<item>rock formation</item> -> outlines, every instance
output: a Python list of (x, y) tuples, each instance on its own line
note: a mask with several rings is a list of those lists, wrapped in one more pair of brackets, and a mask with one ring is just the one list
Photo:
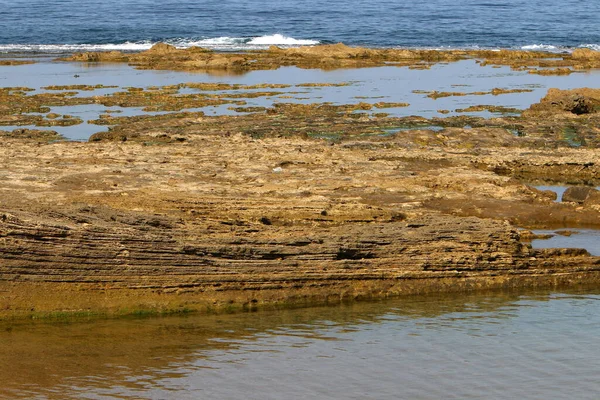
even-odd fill
[(534, 149), (524, 160), (520, 150), (486, 148), (485, 153), (441, 146), (408, 148), (391, 138), (383, 141), (369, 139), (349, 140), (333, 146), (319, 139), (288, 137), (255, 139), (245, 134), (205, 134), (182, 134), (187, 140), (149, 144), (141, 142), (57, 143), (47, 144), (21, 138), (4, 138), (1, 161), (5, 182), (0, 192), (0, 313), (2, 317), (79, 312), (118, 314), (142, 311), (166, 312), (196, 310), (245, 309), (276, 304), (299, 304), (428, 292), (557, 285), (597, 281), (600, 276), (600, 259), (577, 249), (535, 250), (521, 240), (516, 224), (524, 226), (569, 221), (600, 225), (600, 213), (592, 208), (581, 209), (554, 202), (509, 176), (525, 169), (544, 172), (546, 165), (555, 165), (565, 174), (598, 157), (597, 150), (568, 149), (559, 156)]

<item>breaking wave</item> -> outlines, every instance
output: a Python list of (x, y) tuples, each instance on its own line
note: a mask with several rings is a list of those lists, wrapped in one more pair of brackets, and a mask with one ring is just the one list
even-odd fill
[(149, 49), (154, 43), (143, 41), (145, 42), (128, 42), (117, 44), (0, 44), (0, 52), (9, 53), (27, 52), (42, 53), (58, 53), (82, 51), (110, 51), (114, 50), (123, 51), (140, 51)]
[[(284, 48), (332, 43), (334, 42), (306, 39), (297, 39), (279, 34), (251, 37), (231, 37), (227, 36), (210, 38), (174, 38), (163, 40), (128, 41), (120, 43), (88, 44), (0, 44), (0, 53), (31, 53), (54, 54), (93, 51), (117, 51), (132, 52), (148, 50), (157, 43), (162, 42), (172, 45), (178, 48), (201, 47), (219, 51), (238, 51), (267, 49), (271, 44)], [(531, 51), (564, 52), (569, 52), (577, 48), (589, 48), (600, 52), (600, 44), (584, 44), (574, 47), (569, 47), (546, 44), (530, 44), (511, 48)], [(390, 48), (408, 48), (444, 50), (480, 50), (484, 49), (500, 51), (501, 47), (490, 48), (474, 44), (466, 46), (427, 46), (409, 47), (389, 46)], [(383, 49), (388, 46), (375, 46)]]
[(553, 45), (541, 44), (533, 44), (531, 45), (520, 46), (522, 50), (537, 51), (548, 51), (550, 52), (559, 51), (563, 49)]
[(256, 37), (251, 40), (248, 43), (252, 45), (285, 45), (289, 46), (308, 45), (314, 45), (319, 44), (319, 41), (311, 40), (300, 40), (278, 34), (274, 34), (276, 35)]
[(578, 47), (583, 48), (588, 48), (596, 51), (600, 51), (600, 44), (584, 44)]
[(559, 52), (570, 52), (577, 48), (588, 48), (596, 51), (600, 51), (600, 44), (583, 44), (578, 46), (574, 48), (559, 46), (543, 44), (533, 44), (531, 45), (520, 46), (522, 50), (536, 51)]
[(173, 45), (179, 48), (187, 48), (195, 46), (224, 51), (256, 50), (265, 49), (272, 45), (276, 45), (282, 47), (293, 47), (309, 45), (316, 45), (321, 43), (320, 41), (307, 39), (298, 39), (278, 34), (255, 37), (228, 37), (206, 38), (177, 38), (158, 41), (145, 41), (116, 43), (96, 44), (0, 44), (0, 52), (5, 53), (18, 53), (22, 52), (47, 53), (59, 53), (91, 51), (141, 51), (149, 49), (156, 43), (161, 42)]

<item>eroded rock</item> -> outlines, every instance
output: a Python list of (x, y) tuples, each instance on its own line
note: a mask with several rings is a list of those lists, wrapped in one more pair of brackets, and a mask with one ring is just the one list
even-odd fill
[(571, 113), (577, 115), (590, 114), (597, 113), (600, 109), (600, 89), (593, 89), (586, 88), (582, 89), (565, 90), (555, 89), (550, 89), (545, 97), (538, 103), (533, 105), (525, 112), (530, 114), (541, 113), (564, 112)]
[(600, 195), (600, 191), (596, 189), (591, 187), (581, 186), (570, 187), (566, 189), (562, 197), (562, 202), (573, 202), (581, 204), (585, 202), (588, 198), (592, 196), (596, 197)]

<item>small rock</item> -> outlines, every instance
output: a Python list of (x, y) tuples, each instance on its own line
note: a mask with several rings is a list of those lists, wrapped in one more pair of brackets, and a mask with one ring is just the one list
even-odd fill
[(267, 217), (261, 217), (259, 221), (263, 224), (266, 225), (272, 225), (272, 221)]
[(557, 194), (557, 193), (551, 190), (541, 190), (531, 186), (527, 186), (527, 189), (533, 193), (537, 197), (546, 198), (553, 201), (557, 200), (558, 195)]
[(600, 192), (596, 189), (591, 187), (581, 186), (577, 186), (573, 187), (569, 187), (564, 193), (562, 199), (563, 202), (574, 202), (579, 204), (583, 204), (592, 194), (599, 194)]

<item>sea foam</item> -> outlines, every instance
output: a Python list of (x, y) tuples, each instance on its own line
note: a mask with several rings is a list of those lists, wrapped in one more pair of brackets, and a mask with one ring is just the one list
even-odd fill
[(584, 44), (578, 47), (583, 48), (588, 48), (592, 50), (599, 51), (600, 51), (600, 44)]
[(552, 45), (544, 44), (530, 44), (532, 45), (527, 45), (521, 46), (522, 51), (523, 50), (536, 51), (547, 51), (552, 52), (560, 50), (560, 48), (556, 46)]
[[(164, 40), (163, 42), (182, 49), (195, 46), (224, 51), (233, 51), (265, 49), (272, 45), (284, 47), (294, 47), (308, 45), (316, 45), (320, 43), (318, 40), (302, 39), (298, 39), (278, 34), (255, 37), (231, 37), (201, 38), (176, 38)], [(0, 52), (5, 53), (33, 52), (36, 53), (58, 53), (92, 51), (141, 51), (149, 49), (158, 42), (150, 41), (129, 42), (129, 41), (122, 43), (90, 44), (0, 44)]]
[[(534, 44), (530, 45), (521, 46), (521, 50), (537, 51), (557, 52), (571, 52), (576, 48), (571, 48), (552, 45), (544, 44)], [(600, 44), (583, 44), (576, 47), (577, 48), (588, 48), (596, 51), (600, 51)]]
[(280, 34), (274, 34), (276, 35), (263, 36), (254, 38), (248, 42), (248, 44), (255, 45), (280, 45), (293, 46), (310, 45), (314, 45), (319, 44), (319, 41), (313, 40), (301, 40), (290, 37), (287, 37)]

